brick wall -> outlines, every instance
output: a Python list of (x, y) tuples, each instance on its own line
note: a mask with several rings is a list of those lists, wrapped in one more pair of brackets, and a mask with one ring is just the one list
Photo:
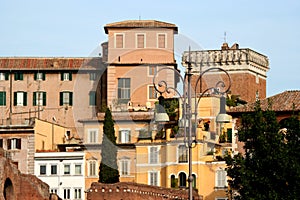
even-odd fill
[[(175, 189), (165, 188), (134, 183), (128, 182), (121, 182), (113, 184), (106, 184), (94, 182), (89, 190), (87, 194), (87, 200), (95, 200), (93, 199), (102, 200), (146, 200), (144, 199), (151, 200), (164, 200), (168, 199), (186, 200), (188, 199), (188, 190), (182, 189)], [(201, 200), (204, 199), (195, 192), (194, 190), (193, 194), (194, 200)]]

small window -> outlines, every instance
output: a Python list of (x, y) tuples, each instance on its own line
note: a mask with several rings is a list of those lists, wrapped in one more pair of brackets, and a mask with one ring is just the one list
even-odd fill
[(27, 106), (27, 93), (25, 92), (14, 92), (14, 106)]
[(56, 188), (51, 188), (50, 191), (50, 193), (55, 194), (57, 194), (58, 189)]
[(159, 157), (158, 147), (150, 147), (150, 156), (149, 163), (152, 164), (157, 164), (158, 162), (158, 155)]
[(121, 165), (120, 174), (121, 176), (125, 176), (130, 174), (129, 172), (129, 168), (130, 160), (128, 159), (124, 159), (120, 160), (120, 167)]
[(0, 94), (0, 106), (6, 106), (6, 92), (5, 91), (1, 91)]
[(157, 72), (157, 66), (149, 66), (148, 69), (148, 75), (150, 76), (154, 76)]
[(96, 91), (90, 91), (89, 96), (89, 105), (91, 106), (95, 106), (96, 104)]
[(131, 131), (129, 130), (120, 130), (119, 133), (119, 142), (122, 143), (130, 143), (131, 139)]
[(158, 48), (166, 48), (166, 35), (164, 34), (158, 34)]
[(154, 86), (153, 85), (149, 85), (151, 86), (148, 86), (148, 99), (157, 99), (157, 91), (156, 91)]
[(81, 195), (82, 197), (81, 193), (82, 189), (80, 188), (75, 188), (74, 191), (74, 198), (77, 200), (77, 199), (81, 199)]
[(40, 165), (40, 175), (46, 175), (46, 165)]
[(158, 172), (156, 171), (154, 172), (149, 172), (149, 185), (158, 186)]
[(37, 106), (38, 105), (42, 106), (46, 106), (46, 92), (33, 92), (33, 106)]
[(61, 80), (64, 81), (72, 81), (72, 73), (70, 72), (62, 72), (61, 75)]
[(88, 162), (89, 168), (89, 176), (96, 176), (97, 174), (96, 175), (97, 162), (94, 160), (92, 160)]
[(73, 102), (73, 93), (71, 92), (60, 92), (60, 103), (61, 107), (63, 105), (69, 105), (71, 106)]
[(9, 80), (9, 73), (5, 72), (0, 72), (0, 81)]
[(227, 174), (225, 170), (225, 169), (220, 168), (220, 170), (219, 168), (216, 172), (216, 187), (217, 187), (221, 188), (226, 187), (227, 184), (226, 179)]
[(136, 47), (139, 48), (145, 48), (145, 35), (143, 34), (137, 34), (136, 37)]
[(88, 132), (88, 137), (87, 139), (88, 143), (97, 143), (98, 141), (98, 129), (89, 129)]
[(127, 103), (130, 99), (130, 85), (131, 79), (129, 78), (119, 78), (118, 81), (118, 97), (119, 101), (122, 101), (119, 103)]
[(124, 48), (124, 35), (122, 34), (116, 34), (115, 37), (115, 48)]
[(81, 164), (76, 164), (75, 167), (75, 175), (81, 175), (82, 173)]
[(179, 186), (182, 187), (186, 187), (187, 185), (187, 177), (185, 173), (183, 172), (182, 171), (179, 175)]
[(188, 148), (184, 145), (180, 145), (178, 148), (178, 162), (181, 163), (187, 163), (188, 161)]
[(14, 75), (14, 80), (23, 80), (23, 72), (15, 72)]
[(65, 164), (64, 167), (64, 174), (66, 175), (70, 175), (70, 165), (69, 164)]
[(65, 188), (64, 191), (64, 196), (63, 194), (64, 199), (70, 199), (71, 198), (70, 195), (70, 189), (69, 188)]
[(7, 142), (7, 149), (10, 150), (21, 149), (21, 139), (19, 138), (11, 138), (13, 139), (8, 139)]
[(39, 81), (44, 80), (45, 80), (45, 73), (41, 72), (36, 72), (34, 75), (34, 80), (41, 80)]
[(90, 72), (89, 74), (89, 78), (91, 81), (95, 81), (97, 77), (97, 74), (94, 72)]
[(57, 173), (57, 165), (51, 165), (51, 175), (56, 175)]
[(0, 148), (3, 148), (3, 139), (0, 139)]

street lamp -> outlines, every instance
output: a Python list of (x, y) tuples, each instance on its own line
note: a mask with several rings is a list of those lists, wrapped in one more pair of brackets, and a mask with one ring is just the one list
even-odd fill
[[(173, 68), (168, 67), (164, 67), (158, 70), (155, 74), (153, 78), (153, 85), (156, 91), (160, 93), (160, 98), (163, 98), (161, 94), (166, 93), (170, 94), (172, 90), (181, 98), (182, 102), (182, 119), (181, 121), (184, 127), (184, 137), (188, 147), (188, 156), (189, 174), (188, 178), (189, 200), (193, 200), (193, 189), (192, 185), (193, 181), (192, 170), (192, 148), (195, 146), (192, 137), (192, 116), (196, 123), (197, 120), (198, 111), (197, 111), (200, 100), (205, 94), (209, 94), (220, 95), (220, 112), (216, 118), (217, 123), (226, 123), (230, 121), (229, 117), (226, 113), (225, 105), (226, 103), (226, 99), (224, 95), (230, 90), (231, 84), (231, 79), (228, 73), (224, 69), (216, 67), (211, 67), (203, 71), (204, 72), (200, 71), (198, 79), (196, 80), (195, 89), (195, 100), (194, 104), (196, 109), (192, 112), (192, 94), (191, 87), (192, 67), (193, 62), (191, 62), (190, 51), (189, 52), (189, 60), (184, 62), (187, 64), (187, 70), (183, 78), (179, 71)], [(202, 79), (203, 75), (209, 72), (218, 72), (216, 71), (224, 72), (228, 79), (229, 84), (226, 88), (225, 82), (222, 80), (217, 82), (215, 86), (206, 89), (202, 92)], [(162, 70), (173, 70), (180, 79), (183, 85), (183, 94), (181, 94), (177, 88), (168, 85), (167, 81), (163, 80), (159, 80), (156, 85), (156, 77)], [(166, 122), (168, 118), (166, 117), (160, 118), (164, 115), (167, 114), (160, 109), (156, 114), (155, 121), (158, 122)], [(197, 95), (196, 93), (199, 82), (200, 82), (200, 94)], [(162, 107), (163, 105), (163, 101), (159, 99), (159, 106)], [(197, 122), (195, 125), (195, 129), (196, 131)]]

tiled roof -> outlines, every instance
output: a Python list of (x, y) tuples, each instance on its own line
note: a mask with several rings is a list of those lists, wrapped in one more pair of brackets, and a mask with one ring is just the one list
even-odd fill
[(108, 32), (108, 28), (169, 28), (174, 29), (174, 30), (177, 34), (178, 28), (175, 24), (160, 21), (154, 20), (126, 20), (124, 21), (107, 24), (106, 24), (104, 28), (106, 35)]
[[(292, 111), (300, 111), (300, 90), (293, 90), (291, 91), (286, 91), (273, 96), (272, 96), (260, 101), (262, 110), (265, 110), (271, 105), (270, 109), (277, 112)], [(248, 104), (231, 108), (228, 112), (229, 113), (236, 113), (249, 112), (254, 111), (254, 109), (255, 103), (248, 103)]]
[(45, 69), (49, 70), (70, 69), (88, 69), (97, 68), (101, 67), (101, 58), (93, 57), (4, 57), (0, 58), (0, 70), (26, 70)]
[[(114, 121), (150, 121), (154, 119), (154, 113), (151, 111), (147, 111), (149, 112), (112, 112), (112, 116)], [(82, 123), (88, 122), (92, 122), (103, 121), (105, 116), (105, 113), (101, 112), (97, 114), (97, 117), (92, 118), (88, 119), (84, 119), (78, 120)]]

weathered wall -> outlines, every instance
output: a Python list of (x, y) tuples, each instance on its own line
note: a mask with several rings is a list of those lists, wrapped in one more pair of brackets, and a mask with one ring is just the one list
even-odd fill
[[(179, 189), (172, 189), (159, 187), (140, 184), (128, 182), (121, 182), (113, 184), (106, 184), (94, 182), (91, 186), (87, 195), (87, 200), (95, 200), (93, 199), (102, 200), (146, 200), (144, 199), (151, 200), (167, 200), (165, 199), (188, 200), (188, 191)], [(194, 190), (193, 197), (194, 200), (201, 200), (204, 199), (195, 192)]]

